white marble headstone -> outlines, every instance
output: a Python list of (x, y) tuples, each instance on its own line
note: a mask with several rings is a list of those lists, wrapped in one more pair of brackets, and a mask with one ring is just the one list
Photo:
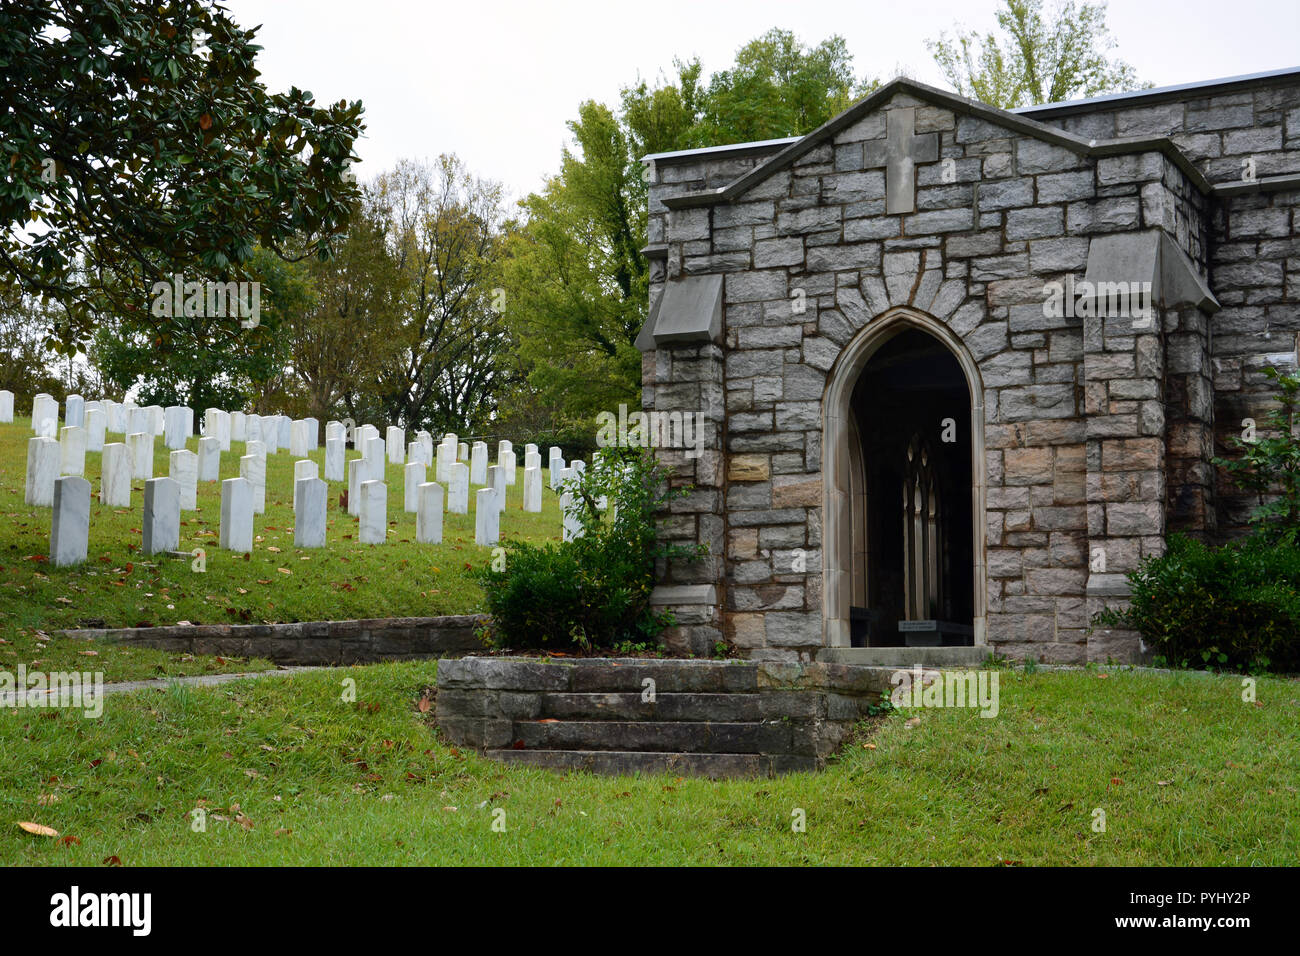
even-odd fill
[(379, 437), (368, 437), (364, 446), (364, 454), (370, 462), (372, 480), (383, 480), (385, 473), (385, 454), (386, 444), (384, 439)]
[(497, 500), (498, 494), (494, 488), (482, 488), (476, 494), (475, 517), (475, 542), (481, 546), (489, 546), (497, 544), (499, 540), (500, 508)]
[(230, 550), (248, 552), (253, 548), (253, 488), (245, 478), (230, 478), (221, 482), (221, 508), (219, 532), (219, 547)]
[(527, 512), (541, 513), (542, 507), (542, 474), (539, 466), (525, 468), (523, 487), (523, 510)]
[(85, 469), (85, 459), (87, 440), (87, 434), (85, 428), (81, 426), (66, 426), (61, 429), (60, 438), (61, 459), (60, 470), (61, 475), (83, 476)]
[(86, 450), (90, 452), (102, 452), (104, 446), (106, 434), (106, 412), (101, 408), (88, 408), (85, 415), (85, 426), (87, 438)]
[(418, 488), (425, 483), (426, 473), (425, 465), (421, 462), (409, 462), (404, 467), (404, 511), (408, 513), (418, 513)]
[(291, 421), (289, 449), (292, 456), (296, 458), (303, 458), (308, 454), (307, 423), (302, 420)]
[(197, 510), (198, 455), (184, 448), (170, 452), (169, 458), (169, 476), (177, 484), (181, 510)]
[(132, 453), (133, 478), (139, 480), (150, 480), (153, 476), (154, 446), (155, 435), (150, 432), (135, 432), (127, 436), (127, 443)]
[(38, 393), (33, 399), (32, 424), (33, 433), (38, 437), (54, 439), (58, 435), (59, 407), (58, 402), (46, 393)]
[(170, 406), (165, 409), (164, 443), (168, 449), (176, 450), (184, 448), (188, 439), (191, 435), (193, 418), (191, 409), (185, 406)]
[(65, 401), (64, 420), (65, 426), (76, 427), (84, 426), (85, 400), (80, 394), (69, 394)]
[(348, 513), (353, 516), (359, 516), (360, 511), (361, 485), (372, 478), (369, 458), (363, 457), (349, 460), (347, 464), (348, 498)]
[(470, 482), (474, 485), (485, 485), (487, 481), (488, 453), (486, 442), (478, 441), (472, 445), (470, 464)]
[(345, 444), (341, 437), (331, 437), (326, 439), (324, 461), (324, 478), (328, 481), (341, 481), (345, 480), (344, 466)]
[(418, 543), (430, 543), (437, 544), (442, 542), (444, 489), (440, 484), (426, 481), (418, 486), (417, 495), (417, 522), (416, 539)]
[(385, 441), (386, 445), (386, 453), (388, 461), (393, 464), (403, 464), (405, 448), (405, 430), (396, 426), (389, 426), (386, 431)]
[(362, 483), (360, 493), (359, 526), (358, 539), (361, 544), (384, 544), (387, 540), (387, 486), (383, 481), (369, 480)]
[(499, 511), (504, 511), (506, 498), (506, 490), (505, 469), (498, 465), (488, 466), (488, 484), (496, 493), (495, 500)]
[(218, 440), (215, 436), (211, 437), (206, 436), (199, 439), (198, 445), (199, 449), (197, 459), (198, 481), (218, 481), (220, 477), (220, 460), (221, 454)]
[(83, 563), (87, 559), (91, 488), (90, 483), (82, 477), (69, 476), (56, 479), (53, 494), (53, 512), (50, 538), (49, 561), (52, 566), (60, 567)]
[(129, 508), (131, 503), (133, 464), (132, 456), (127, 444), (122, 442), (111, 442), (104, 445), (101, 460), (101, 485), (100, 500), (103, 505), (116, 508)]
[(563, 516), (562, 535), (562, 540), (567, 542), (583, 536), (582, 524), (578, 519), (578, 506), (571, 492), (565, 492), (560, 497), (560, 505)]
[(326, 482), (315, 477), (304, 477), (295, 480), (294, 499), (295, 520), (294, 533), (295, 546), (301, 548), (319, 548), (325, 546), (327, 522), (326, 510), (328, 487)]
[(159, 477), (145, 481), (142, 539), (142, 550), (144, 554), (153, 554), (166, 551), (173, 551), (179, 549), (180, 509), (180, 498), (177, 483), (169, 477)]
[(249, 454), (240, 457), (240, 476), (249, 482), (252, 491), (253, 509), (255, 514), (265, 514), (266, 486), (266, 460), (258, 455)]
[(304, 459), (295, 462), (294, 467), (294, 505), (295, 514), (297, 511), (297, 494), (298, 482), (304, 479), (319, 478), (319, 472), (318, 466), (315, 462), (308, 459)]
[(28, 440), (27, 451), (25, 495), (25, 504), (40, 507), (49, 507), (53, 506), (54, 484), (59, 476), (61, 457), (60, 443), (54, 439), (37, 436)]
[(468, 514), (469, 486), (469, 467), (462, 462), (451, 462), (447, 467), (448, 479), (447, 502), (447, 509), (448, 513), (463, 514)]

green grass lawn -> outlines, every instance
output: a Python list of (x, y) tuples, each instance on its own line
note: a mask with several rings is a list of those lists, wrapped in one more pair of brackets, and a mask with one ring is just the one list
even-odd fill
[[(416, 705), (421, 688), (435, 681), (430, 663), (402, 663), (237, 682), (213, 689), (175, 688), (111, 697), (97, 722), (73, 712), (0, 711), (0, 864), (99, 864), (113, 856), (125, 864), (959, 864), (1294, 865), (1300, 850), (1300, 683), (1261, 678), (1257, 705), (1242, 702), (1240, 678), (1195, 674), (1079, 671), (1001, 672), (1001, 713), (989, 720), (970, 710), (932, 710), (880, 719), (823, 774), (720, 783), (671, 777), (607, 778), (505, 768), (442, 743)], [(16, 822), (40, 822), (75, 840), (29, 835)], [(356, 704), (341, 699), (344, 679), (356, 680)], [(193, 832), (191, 810), (206, 811), (206, 832)], [(791, 832), (792, 813), (806, 812), (806, 833)], [(504, 810), (505, 832), (492, 832), (495, 809)], [(1105, 812), (1105, 832), (1094, 831), (1097, 809)]]
[[(255, 547), (249, 555), (219, 550), (220, 483), (200, 482), (197, 512), (182, 512), (181, 550), (205, 549), (207, 571), (197, 574), (189, 560), (140, 556), (144, 482), (134, 481), (131, 509), (110, 509), (99, 504), (101, 453), (87, 453), (85, 476), (93, 485), (88, 563), (60, 570), (47, 565), (51, 509), (24, 506), (26, 446), (32, 432), (21, 416), (13, 425), (0, 425), (0, 641), (0, 669), (21, 662), (51, 670), (86, 668), (85, 645), (50, 638), (52, 630), (81, 626), (110, 627), (191, 623), (251, 623), (466, 613), (482, 609), (482, 595), (473, 574), (490, 559), (490, 550), (474, 545), (474, 487), (469, 515), (445, 514), (442, 545), (415, 544), (415, 515), (404, 512), (402, 466), (387, 465), (389, 542), (382, 546), (358, 544), (356, 520), (338, 507), (344, 483), (330, 483), (327, 548), (308, 550), (293, 547), (293, 458), (286, 449), (267, 457), (266, 513), (255, 517)], [(99, 645), (94, 665), (111, 680), (263, 668), (266, 662), (224, 661)], [(557, 496), (546, 488), (541, 514), (523, 512), (521, 468), (501, 521), (502, 538), (540, 542), (560, 539), (561, 521)], [(235, 441), (221, 459), (221, 478), (237, 477), (244, 444)], [(160, 437), (155, 440), (154, 476), (168, 475), (169, 454)], [(323, 447), (309, 456), (324, 470)], [(197, 436), (187, 446), (197, 453)]]

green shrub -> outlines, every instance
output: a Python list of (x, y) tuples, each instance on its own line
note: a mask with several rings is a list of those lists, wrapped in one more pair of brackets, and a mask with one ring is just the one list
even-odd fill
[[(671, 620), (650, 610), (649, 597), (655, 583), (656, 559), (694, 555), (693, 550), (661, 544), (656, 538), (654, 516), (671, 499), (685, 493), (687, 489), (669, 490), (666, 471), (647, 452), (606, 449), (582, 475), (562, 488), (574, 494), (573, 513), (582, 524), (583, 535), (569, 542), (541, 547), (520, 542), (506, 543), (505, 569), (497, 571), (488, 566), (480, 575), (492, 619), (490, 640), (497, 646), (513, 648), (593, 649), (654, 642)], [(596, 507), (604, 496), (609, 504), (604, 510)]]
[(1215, 458), (1214, 463), (1226, 469), (1235, 484), (1258, 495), (1260, 504), (1250, 519), (1258, 530), (1270, 537), (1300, 534), (1300, 437), (1295, 428), (1300, 406), (1300, 373), (1287, 374), (1269, 366), (1263, 373), (1279, 384), (1278, 404), (1258, 426), (1228, 439), (1228, 444), (1241, 452), (1240, 457), (1233, 459)]
[(1300, 670), (1300, 549), (1290, 535), (1269, 539), (1260, 534), (1224, 547), (1211, 547), (1181, 535), (1172, 535), (1165, 555), (1147, 559), (1136, 571), (1130, 573), (1131, 603), (1127, 610), (1106, 612), (1096, 618), (1096, 624), (1132, 627), (1140, 632), (1157, 653), (1173, 665), (1251, 670), (1271, 669), (1288, 672)]

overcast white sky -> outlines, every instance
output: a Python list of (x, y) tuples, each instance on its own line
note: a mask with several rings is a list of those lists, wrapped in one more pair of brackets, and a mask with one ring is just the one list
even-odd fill
[[(544, 175), (555, 172), (578, 103), (590, 98), (616, 104), (620, 86), (671, 71), (672, 58), (699, 55), (707, 73), (731, 65), (738, 47), (774, 26), (789, 29), (810, 45), (838, 32), (846, 39), (858, 73), (886, 79), (902, 71), (933, 85), (943, 85), (924, 42), (958, 25), (985, 31), (993, 28), (996, 0), (796, 0), (655, 0), (651, 2), (506, 2), (502, 0), (227, 0), (235, 19), (245, 27), (262, 24), (260, 66), (266, 86), (277, 91), (295, 85), (312, 91), (321, 102), (361, 98), (365, 103), (367, 132), (358, 145), (358, 176), (366, 180), (399, 159), (457, 152), (476, 174), (501, 181), (515, 198), (540, 187)], [(1300, 65), (1300, 3), (1295, 0), (1235, 0), (1228, 9), (1218, 0), (1111, 0), (1108, 21), (1118, 54), (1136, 67), (1140, 77), (1162, 86)]]

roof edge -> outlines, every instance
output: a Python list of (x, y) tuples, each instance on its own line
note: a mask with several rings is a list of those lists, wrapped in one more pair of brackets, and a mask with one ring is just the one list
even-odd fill
[(724, 154), (739, 156), (749, 155), (755, 153), (773, 151), (797, 141), (802, 137), (795, 136), (766, 140), (654, 153), (640, 157), (640, 163), (654, 162), (658, 165), (671, 165), (688, 162), (704, 157), (714, 157)]
[(1011, 112), (1022, 115), (1042, 115), (1055, 117), (1095, 111), (1115, 104), (1141, 100), (1155, 102), (1188, 98), (1193, 93), (1203, 96), (1221, 92), (1270, 86), (1286, 80), (1300, 81), (1300, 66), (1275, 70), (1139, 90), (1125, 91), (1078, 99), (1014, 108)]

